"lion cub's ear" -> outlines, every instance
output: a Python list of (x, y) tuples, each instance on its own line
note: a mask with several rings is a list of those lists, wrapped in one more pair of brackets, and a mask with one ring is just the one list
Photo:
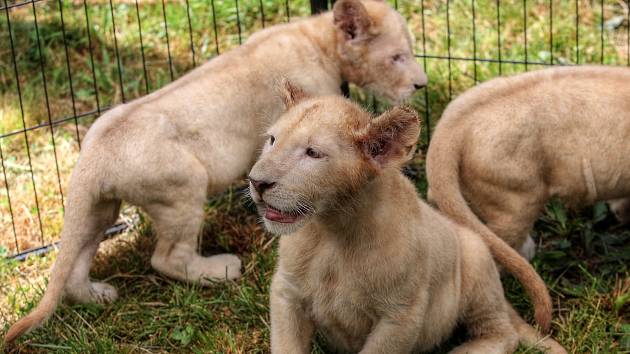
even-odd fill
[(409, 159), (411, 151), (416, 144), (419, 136), (420, 130), (419, 119), (417, 113), (411, 107), (396, 107), (371, 120), (366, 133), (360, 139), (361, 147), (369, 159), (377, 164), (381, 168), (389, 166), (397, 166), (405, 162)]
[(283, 78), (279, 86), (279, 91), (284, 104), (287, 110), (294, 106), (301, 101), (308, 97), (306, 93), (299, 87), (294, 85), (288, 80)]
[(360, 41), (369, 37), (372, 24), (371, 19), (364, 5), (358, 0), (338, 0), (333, 7), (333, 17), (335, 26), (340, 30), (343, 35), (345, 40), (350, 41)]

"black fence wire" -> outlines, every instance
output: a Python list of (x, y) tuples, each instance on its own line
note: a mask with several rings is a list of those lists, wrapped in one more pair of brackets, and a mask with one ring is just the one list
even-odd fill
[[(62, 224), (65, 188), (80, 147), (83, 134), (92, 121), (113, 106), (151, 92), (172, 81), (199, 64), (241, 43), (256, 30), (324, 11), (333, 5), (326, 0), (92, 0), (37, 0), (19, 1), (0, 0), (0, 9), (4, 18), (0, 25), (0, 158), (2, 170), (0, 181), (0, 256), (22, 259), (29, 254), (46, 252), (54, 246)], [(630, 0), (452, 0), (394, 0), (389, 2), (407, 19), (416, 41), (416, 57), (430, 78), (430, 85), (414, 96), (412, 102), (424, 115), (424, 144), (428, 143), (432, 128), (446, 104), (465, 89), (493, 77), (554, 65), (572, 65), (588, 63), (630, 66)], [(113, 234), (123, 231), (125, 224), (117, 224), (107, 232)], [(366, 98), (360, 91), (357, 98)]]

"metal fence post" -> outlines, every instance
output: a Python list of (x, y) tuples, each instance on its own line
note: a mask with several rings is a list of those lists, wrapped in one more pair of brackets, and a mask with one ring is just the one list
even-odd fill
[(311, 14), (315, 15), (316, 14), (326, 11), (328, 8), (328, 0), (310, 0), (311, 10)]

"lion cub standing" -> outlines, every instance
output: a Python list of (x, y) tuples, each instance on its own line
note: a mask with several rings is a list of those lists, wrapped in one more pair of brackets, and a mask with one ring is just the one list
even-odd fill
[(453, 353), (508, 353), (513, 351), (520, 340), (556, 353), (565, 353), (561, 346), (551, 339), (542, 339), (511, 307), (505, 300), (497, 269), (488, 249), (478, 235), (454, 224), (419, 199), (413, 184), (398, 170), (417, 141), (419, 132), (417, 115), (410, 109), (396, 108), (374, 119), (349, 101), (336, 97), (305, 99), (289, 85), (286, 100), (290, 110), (268, 130), (269, 137), (261, 156), (250, 173), (251, 195), (269, 231), (280, 235), (279, 264), (271, 286), (271, 348), (273, 353), (309, 353), (314, 331), (320, 330), (330, 344), (340, 350), (365, 353), (405, 353), (433, 348), (449, 337), (457, 324), (462, 323), (468, 327), (471, 339), (455, 349)]
[(426, 165), (430, 196), (442, 212), (483, 235), (494, 234), (531, 259), (535, 252), (535, 244), (529, 235), (536, 220), (550, 199), (557, 198), (573, 207), (585, 206), (600, 201), (613, 199), (611, 206), (620, 222), (630, 222), (630, 67), (580, 66), (550, 68), (502, 78), (493, 79), (468, 90), (448, 105), (435, 129), (427, 155)]

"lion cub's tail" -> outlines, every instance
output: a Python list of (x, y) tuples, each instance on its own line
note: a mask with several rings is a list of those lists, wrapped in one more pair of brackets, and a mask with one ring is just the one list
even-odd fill
[[(54, 312), (63, 294), (67, 282), (77, 261), (78, 256), (83, 247), (82, 242), (66, 235), (62, 235), (61, 248), (54, 266), (44, 295), (34, 310), (11, 326), (4, 339), (5, 343), (9, 344), (19, 337), (42, 325)], [(67, 219), (64, 226), (64, 231), (71, 229)]]
[(11, 326), (4, 339), (5, 343), (9, 344), (22, 335), (41, 325), (52, 315), (64, 293), (65, 288), (79, 259), (86, 253), (91, 257), (89, 245), (97, 245), (104, 234), (103, 231), (117, 218), (120, 201), (104, 201), (95, 196), (94, 189), (89, 187), (85, 181), (90, 179), (75, 176), (77, 167), (70, 182), (71, 188), (68, 198), (68, 202), (64, 219), (64, 225), (61, 237), (61, 246), (44, 295), (34, 310)]
[(62, 257), (61, 252), (51, 273), (51, 277), (46, 290), (42, 299), (34, 310), (11, 326), (3, 341), (8, 344), (24, 334), (41, 325), (51, 316), (63, 294), (64, 289), (77, 257), (73, 259), (66, 257)]
[[(43, 298), (36, 308), (30, 313), (11, 326), (4, 339), (5, 344), (9, 344), (16, 340), (19, 337), (44, 323), (47, 319), (54, 311), (57, 305), (58, 300), (61, 296), (61, 294), (57, 295), (57, 290), (49, 291), (50, 287), (49, 286)], [(63, 290), (62, 286), (61, 290)]]
[(535, 308), (535, 317), (543, 332), (549, 331), (552, 314), (552, 302), (545, 284), (529, 262), (482, 223), (469, 207), (460, 190), (459, 171), (461, 148), (457, 143), (462, 140), (456, 137), (456, 129), (447, 129), (451, 136), (447, 139), (433, 139), (428, 151), (426, 164), (427, 176), (430, 188), (431, 198), (437, 205), (441, 211), (457, 222), (480, 234), (496, 260), (518, 279), (523, 285)]

